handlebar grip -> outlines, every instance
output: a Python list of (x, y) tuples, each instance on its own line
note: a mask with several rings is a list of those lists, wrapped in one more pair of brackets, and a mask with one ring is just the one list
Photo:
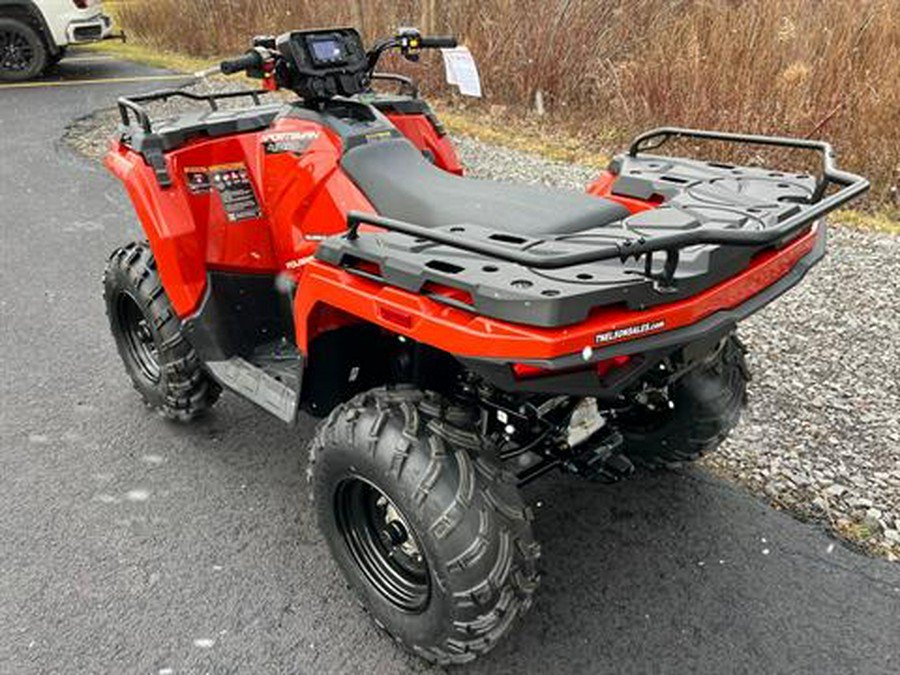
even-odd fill
[(458, 46), (458, 41), (456, 37), (450, 36), (427, 36), (420, 39), (420, 46), (423, 48), (446, 48), (451, 49)]
[(229, 75), (256, 68), (261, 68), (264, 64), (263, 56), (258, 52), (254, 50), (236, 58), (222, 61), (220, 65), (220, 69), (223, 74)]

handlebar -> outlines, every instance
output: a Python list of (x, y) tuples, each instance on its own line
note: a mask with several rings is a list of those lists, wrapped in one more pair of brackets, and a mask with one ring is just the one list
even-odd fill
[[(313, 77), (305, 71), (296, 73), (290, 66), (294, 56), (283, 49), (280, 41), (287, 40), (293, 50), (294, 33), (289, 33), (277, 38), (265, 36), (254, 38), (252, 49), (240, 56), (222, 61), (217, 67), (197, 73), (197, 77), (205, 77), (218, 72), (228, 76), (243, 72), (251, 77), (265, 80), (265, 88), (269, 90), (286, 87), (296, 90), (302, 84), (293, 80)], [(343, 91), (347, 86), (364, 88), (374, 75), (375, 69), (382, 54), (390, 49), (399, 49), (403, 56), (411, 61), (418, 61), (420, 49), (453, 49), (459, 45), (457, 38), (452, 36), (422, 36), (416, 28), (400, 28), (396, 35), (378, 42), (361, 58), (356, 54), (351, 54), (352, 58), (342, 65), (338, 63), (325, 63), (345, 68), (339, 75), (351, 84), (338, 86), (336, 90)], [(324, 76), (337, 77), (335, 67), (325, 69)], [(316, 31), (298, 31), (301, 38)], [(319, 94), (313, 90), (305, 93), (315, 98)], [(339, 39), (348, 29), (335, 32)], [(360, 40), (357, 34), (355, 40)]]
[(230, 75), (244, 71), (262, 68), (265, 61), (264, 57), (258, 50), (252, 50), (239, 57), (222, 61), (220, 65), (221, 72), (226, 75)]
[(452, 49), (458, 47), (458, 40), (452, 36), (423, 36), (420, 41), (420, 47), (437, 49), (444, 48)]
[(458, 39), (452, 36), (422, 36), (416, 28), (401, 28), (396, 36), (377, 42), (368, 52), (369, 71), (373, 72), (382, 54), (390, 49), (399, 48), (406, 58), (414, 61), (418, 59), (418, 50), (425, 49), (431, 49), (454, 48), (458, 46)]

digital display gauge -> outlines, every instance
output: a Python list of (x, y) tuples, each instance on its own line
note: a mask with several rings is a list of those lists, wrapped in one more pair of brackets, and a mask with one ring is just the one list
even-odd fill
[(318, 66), (328, 66), (340, 64), (346, 62), (346, 50), (344, 42), (338, 38), (330, 36), (325, 38), (312, 38), (308, 39), (308, 43), (310, 54), (314, 62)]

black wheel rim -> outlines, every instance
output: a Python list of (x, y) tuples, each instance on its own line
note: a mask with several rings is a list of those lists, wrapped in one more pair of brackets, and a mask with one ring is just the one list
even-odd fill
[(335, 504), (337, 525), (352, 558), (369, 584), (389, 602), (403, 611), (417, 613), (423, 611), (428, 604), (431, 592), (430, 576), (423, 550), (404, 515), (385, 494), (368, 481), (358, 478), (342, 480), (335, 494)]
[(0, 31), (0, 70), (8, 72), (20, 72), (27, 71), (31, 66), (35, 58), (35, 50), (24, 34), (13, 29), (8, 28)]
[(160, 372), (158, 348), (147, 319), (134, 298), (126, 293), (121, 293), (116, 304), (118, 322), (122, 332), (129, 357), (140, 374), (148, 381), (155, 384), (159, 382)]

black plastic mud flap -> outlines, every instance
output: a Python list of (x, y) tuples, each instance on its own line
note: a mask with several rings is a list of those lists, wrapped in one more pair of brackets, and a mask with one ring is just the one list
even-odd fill
[(240, 357), (236, 356), (226, 361), (214, 361), (205, 363), (206, 368), (221, 384), (248, 399), (285, 422), (290, 424), (295, 421), (299, 403), (299, 380), (296, 389)]

